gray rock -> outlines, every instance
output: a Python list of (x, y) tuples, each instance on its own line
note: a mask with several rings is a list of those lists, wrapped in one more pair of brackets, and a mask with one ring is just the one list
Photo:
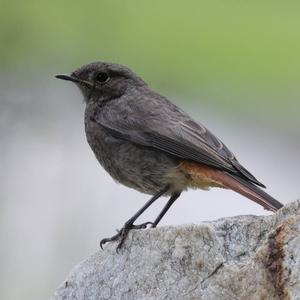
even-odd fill
[(76, 266), (71, 272), (64, 283), (57, 289), (52, 299), (136, 299), (140, 300), (177, 299), (271, 299), (300, 299), (300, 200), (288, 205), (272, 216), (263, 217), (257, 216), (240, 216), (222, 219), (212, 222), (206, 222), (199, 225), (186, 225), (175, 227), (162, 227), (155, 229), (140, 230), (132, 231), (125, 243), (124, 247), (118, 254), (115, 250), (116, 243), (108, 244), (104, 251), (99, 251), (85, 261)]

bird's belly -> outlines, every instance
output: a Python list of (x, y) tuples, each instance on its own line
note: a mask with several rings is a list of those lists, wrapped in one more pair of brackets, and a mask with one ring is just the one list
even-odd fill
[(177, 159), (165, 153), (146, 147), (134, 144), (130, 142), (113, 137), (109, 133), (102, 131), (95, 131), (87, 131), (87, 139), (97, 159), (106, 171), (118, 182), (124, 185), (138, 190), (144, 193), (153, 194), (164, 189), (166, 185), (170, 184), (171, 178), (168, 176), (173, 169), (178, 165)]

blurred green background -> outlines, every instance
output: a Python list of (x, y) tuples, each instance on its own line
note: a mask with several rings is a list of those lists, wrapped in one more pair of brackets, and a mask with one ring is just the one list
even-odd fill
[[(1, 268), (0, 299), (48, 299), (55, 288), (64, 278), (73, 265), (95, 251), (101, 237), (108, 236), (136, 210), (147, 197), (116, 185), (98, 166), (85, 141), (82, 116), (83, 108), (78, 91), (70, 85), (57, 81), (53, 75), (69, 72), (84, 64), (98, 60), (115, 62), (127, 65), (139, 74), (156, 90), (168, 96), (218, 134), (250, 169), (270, 187), (269, 191), (285, 203), (299, 196), (298, 170), (299, 166), (300, 126), (299, 112), (300, 106), (300, 1), (294, 1), (95, 1), (1, 1), (0, 18), (0, 197)], [(223, 191), (207, 193), (188, 192), (183, 199), (203, 199), (202, 203), (185, 206), (179, 202), (163, 224), (193, 222), (242, 213), (263, 213), (261, 208), (238, 196)], [(125, 195), (133, 201), (118, 203), (118, 211), (113, 210), (119, 198)], [(219, 197), (226, 198), (227, 205), (216, 202)]]
[(154, 87), (167, 89), (186, 95), (198, 95), (198, 91), (209, 94), (214, 105), (221, 105), (223, 109), (244, 113), (251, 113), (258, 118), (274, 118), (278, 121), (284, 119), (288, 122), (298, 121), (300, 64), (300, 3), (296, 1), (253, 1), (249, 2), (227, 1), (91, 1), (84, 3), (72, 1), (2, 1), (0, 16), (1, 21), (0, 34), (2, 45), (0, 49), (1, 69), (23, 74), (38, 72), (44, 73), (47, 69), (56, 72), (64, 70), (72, 70), (82, 64), (99, 60), (119, 62), (130, 66), (144, 76)]

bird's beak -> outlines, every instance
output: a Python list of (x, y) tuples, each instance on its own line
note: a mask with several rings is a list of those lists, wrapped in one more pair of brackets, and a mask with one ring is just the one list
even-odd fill
[(55, 77), (59, 79), (70, 81), (77, 83), (81, 82), (82, 81), (77, 78), (70, 76), (72, 75), (65, 74), (61, 74), (63, 75), (56, 75)]
[(71, 75), (65, 74), (61, 74), (63, 75), (56, 75), (55, 77), (59, 79), (70, 81), (75, 83), (79, 83), (84, 84), (88, 86), (93, 87), (93, 84), (91, 82), (77, 78)]

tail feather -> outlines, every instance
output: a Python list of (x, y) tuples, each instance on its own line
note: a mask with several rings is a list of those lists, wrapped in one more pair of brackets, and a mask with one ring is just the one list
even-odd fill
[(257, 203), (261, 205), (267, 210), (273, 211), (274, 212), (283, 207), (283, 205), (278, 201), (265, 192), (260, 188), (252, 183), (245, 180), (237, 176), (228, 173), (224, 173), (226, 174), (226, 176), (222, 176), (222, 183), (227, 187), (241, 194)]
[[(245, 174), (238, 175), (215, 169), (205, 165), (192, 162), (184, 161), (180, 163), (180, 168), (183, 172), (188, 174), (190, 178), (190, 185), (194, 187), (198, 187), (202, 188), (209, 187), (221, 187), (230, 189), (252, 200), (262, 206), (266, 209), (274, 212), (283, 207), (283, 205), (265, 192), (261, 188), (256, 185), (259, 183), (254, 183), (254, 179), (244, 178)], [(261, 182), (259, 186), (263, 186)]]
[(260, 186), (261, 187), (265, 188), (266, 186), (260, 182), (246, 169), (243, 166), (239, 164), (237, 160), (231, 160), (231, 162), (234, 167), (240, 174), (244, 176), (246, 180), (250, 181), (256, 185)]

